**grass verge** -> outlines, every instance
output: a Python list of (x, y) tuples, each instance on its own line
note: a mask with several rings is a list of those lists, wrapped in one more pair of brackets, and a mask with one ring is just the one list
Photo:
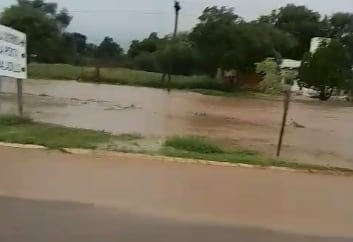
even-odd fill
[(241, 150), (221, 148), (221, 147), (203, 138), (191, 136), (186, 136), (184, 137), (178, 136), (167, 138), (164, 144), (164, 148), (162, 150), (163, 155), (174, 157), (195, 159), (224, 162), (233, 163), (240, 163), (265, 167), (281, 167), (304, 170), (328, 171), (333, 172), (348, 173), (353, 174), (353, 170), (349, 169), (333, 167), (328, 167), (317, 165), (289, 162), (281, 160), (265, 157), (255, 152), (246, 150)]
[(230, 149), (219, 146), (203, 138), (191, 136), (178, 136), (167, 138), (161, 148), (155, 151), (150, 148), (142, 149), (138, 147), (134, 149), (130, 147), (138, 146), (138, 142), (143, 141), (143, 137), (137, 134), (131, 134), (113, 135), (106, 132), (64, 127), (57, 125), (35, 122), (28, 118), (21, 118), (14, 116), (0, 116), (0, 141), (11, 143), (30, 144), (41, 145), (53, 149), (63, 150), (63, 148), (75, 148), (94, 149), (111, 150), (124, 152), (157, 154), (174, 157), (233, 163), (240, 163), (266, 167), (285, 167), (303, 170), (310, 170), (330, 172), (338, 172), (348, 174), (353, 174), (353, 170), (347, 169), (289, 162), (265, 157), (253, 151)]
[(96, 148), (112, 146), (116, 141), (126, 141), (126, 142), (142, 138), (138, 134), (130, 134), (114, 135), (101, 131), (97, 131), (82, 129), (71, 128), (55, 125), (35, 122), (28, 118), (21, 118), (14, 116), (0, 116), (0, 141), (12, 143), (31, 144), (42, 145), (52, 149), (73, 148), (77, 148), (96, 149)]

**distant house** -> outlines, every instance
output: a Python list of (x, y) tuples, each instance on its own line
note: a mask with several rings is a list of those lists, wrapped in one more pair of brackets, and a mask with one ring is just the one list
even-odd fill
[(281, 64), (280, 67), (283, 70), (295, 70), (299, 69), (301, 65), (301, 61), (289, 59), (283, 59)]
[(332, 40), (329, 38), (320, 37), (316, 37), (311, 39), (310, 51), (311, 53), (315, 53), (316, 51), (320, 46), (323, 42), (328, 43)]
[(301, 61), (289, 59), (283, 59), (281, 65), (280, 64), (282, 79), (282, 84), (290, 84), (291, 86), (291, 91), (293, 92), (297, 92), (301, 89), (300, 88), (297, 81), (292, 79), (296, 77), (291, 77), (292, 83), (287, 83), (287, 77), (295, 75), (296, 76), (297, 76), (297, 72), (301, 65)]

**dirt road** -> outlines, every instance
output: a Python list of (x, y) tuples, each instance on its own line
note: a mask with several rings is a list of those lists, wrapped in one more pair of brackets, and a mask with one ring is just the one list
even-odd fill
[[(76, 155), (66, 154), (54, 151), (11, 148), (0, 147), (0, 196), (39, 200), (62, 201), (89, 204), (108, 209), (132, 213), (141, 216), (154, 217), (166, 221), (172, 221), (184, 224), (200, 224), (215, 227), (249, 227), (299, 235), (329, 237), (350, 238), (353, 242), (353, 177), (332, 176), (258, 169), (221, 167), (190, 164), (168, 163), (149, 157), (138, 156)], [(302, 240), (295, 241), (340, 241), (335, 239), (329, 240)], [(260, 241), (282, 241), (278, 240), (257, 240)], [(66, 211), (71, 211), (69, 205)], [(258, 241), (249, 239), (244, 241)]]
[[(158, 89), (91, 84), (68, 81), (49, 81), (29, 80), (24, 83), (25, 99), (25, 110), (32, 117), (40, 121), (55, 123), (62, 125), (108, 131), (115, 133), (139, 133), (146, 136), (165, 136), (179, 134), (205, 135), (219, 140), (229, 145), (239, 146), (259, 151), (272, 156), (275, 152), (282, 112), (282, 104), (280, 100), (275, 101), (259, 99), (213, 97), (187, 92), (173, 91), (169, 96), (166, 91)], [(306, 128), (287, 127), (282, 155), (284, 159), (299, 162), (353, 168), (353, 151), (352, 147), (353, 139), (353, 107), (343, 103), (321, 103), (316, 100), (297, 100), (292, 103), (289, 112), (289, 124), (293, 120)], [(16, 88), (13, 81), (3, 83), (3, 92), (13, 93), (3, 95), (0, 99), (0, 112), (17, 112), (14, 92)]]

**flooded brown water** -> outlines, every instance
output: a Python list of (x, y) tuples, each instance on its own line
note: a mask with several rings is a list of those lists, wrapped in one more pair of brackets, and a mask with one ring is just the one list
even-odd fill
[[(353, 238), (353, 177), (348, 177), (257, 169), (199, 165), (195, 164), (169, 163), (152, 157), (131, 155), (113, 156), (107, 154), (81, 155), (64, 154), (56, 151), (23, 149), (0, 147), (0, 196), (6, 196), (39, 200), (62, 201), (76, 202), (121, 209), (135, 213), (194, 223), (247, 226), (299, 234)], [(72, 210), (67, 210), (60, 217), (65, 216)]]
[[(272, 156), (275, 152), (282, 112), (282, 101), (278, 101), (242, 97), (238, 98), (212, 97), (188, 92), (174, 91), (170, 94), (163, 90), (137, 87), (90, 84), (71, 81), (59, 81), (29, 80), (24, 83), (25, 101), (25, 111), (37, 120), (75, 127), (103, 130), (115, 133), (138, 133), (148, 136), (166, 136), (178, 134), (190, 134), (206, 136), (220, 140), (228, 144), (258, 151)], [(321, 103), (315, 100), (298, 100), (291, 103), (288, 124), (292, 119), (306, 128), (298, 128), (288, 125), (286, 133), (284, 141), (283, 158), (295, 161), (353, 168), (353, 107), (343, 103)], [(11, 93), (15, 91), (15, 82), (5, 81), (2, 86), (3, 93), (0, 104), (2, 112), (16, 112), (15, 96)]]

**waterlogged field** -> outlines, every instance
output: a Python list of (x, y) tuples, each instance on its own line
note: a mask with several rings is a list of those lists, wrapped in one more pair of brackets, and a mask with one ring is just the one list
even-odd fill
[[(24, 83), (25, 101), (25, 112), (36, 121), (47, 122), (71, 127), (75, 127), (122, 134), (132, 133), (155, 138), (179, 135), (205, 136), (219, 143), (224, 147), (253, 150), (270, 157), (275, 153), (283, 108), (280, 98), (271, 100), (262, 98), (236, 97), (214, 97), (188, 92), (172, 91), (169, 95), (165, 90), (137, 87), (82, 83), (71, 81), (61, 81), (29, 80)], [(295, 162), (353, 168), (353, 107), (349, 104), (332, 102), (322, 103), (315, 100), (300, 100), (294, 96), (295, 100), (290, 105), (289, 116), (281, 159)], [(7, 80), (3, 85), (0, 106), (2, 113), (16, 113), (15, 89), (15, 83)], [(305, 128), (296, 127), (293, 122), (299, 124)]]

